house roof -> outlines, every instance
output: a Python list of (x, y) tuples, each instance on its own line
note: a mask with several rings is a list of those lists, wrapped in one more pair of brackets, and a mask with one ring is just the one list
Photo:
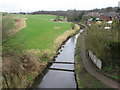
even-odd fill
[(111, 17), (117, 16), (117, 13), (113, 12), (108, 12), (103, 14), (108, 17), (113, 16)]

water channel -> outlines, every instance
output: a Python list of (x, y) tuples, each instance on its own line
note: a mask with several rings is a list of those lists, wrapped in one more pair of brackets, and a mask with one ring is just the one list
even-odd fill
[(55, 58), (55, 62), (50, 66), (48, 71), (45, 75), (40, 83), (37, 83), (39, 84), (35, 87), (38, 88), (77, 88), (77, 85), (75, 77), (74, 66), (74, 56), (75, 50), (77, 39), (80, 34), (79, 32), (78, 34), (72, 37), (63, 45), (62, 46), (60, 50), (59, 51), (60, 54)]

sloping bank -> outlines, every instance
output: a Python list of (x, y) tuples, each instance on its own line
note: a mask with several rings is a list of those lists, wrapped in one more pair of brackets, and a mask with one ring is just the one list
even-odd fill
[[(2, 76), (3, 74), (3, 80), (2, 82), (3, 88), (25, 88), (29, 86), (33, 83), (35, 78), (39, 75), (42, 75), (43, 71), (44, 71), (48, 64), (45, 61), (44, 63), (40, 62), (41, 61), (32, 54), (25, 53), (23, 54), (17, 54), (17, 55), (13, 53), (14, 54), (3, 58), (4, 59), (3, 62), (3, 71)], [(50, 60), (54, 60), (53, 59), (57, 53), (57, 51), (66, 40), (70, 37), (77, 33), (78, 30), (80, 29), (78, 25), (76, 23), (75, 26), (74, 30), (69, 30), (65, 32), (61, 35), (54, 41), (54, 45), (55, 51), (51, 51), (55, 53), (51, 56), (52, 59)], [(44, 57), (46, 57), (45, 55)]]
[(75, 51), (75, 70), (78, 86), (80, 88), (109, 88), (107, 86), (103, 84), (94, 77), (88, 72), (87, 71), (84, 65), (83, 66), (83, 61), (81, 57), (81, 53), (83, 49), (82, 45), (83, 43), (83, 38), (81, 34), (78, 38)]

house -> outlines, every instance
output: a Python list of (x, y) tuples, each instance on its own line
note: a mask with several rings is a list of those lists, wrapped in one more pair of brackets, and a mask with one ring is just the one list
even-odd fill
[(100, 19), (101, 17), (101, 20), (106, 21), (113, 21), (111, 20), (117, 16), (117, 13), (113, 11), (110, 12), (105, 13), (101, 13), (99, 16)]
[(102, 20), (99, 19), (101, 18), (95, 17), (93, 18), (88, 19), (87, 23), (88, 25), (91, 24), (95, 23)]
[(88, 13), (88, 16), (94, 17), (98, 17), (100, 13), (98, 12), (90, 12), (92, 13)]
[(112, 19), (112, 17), (110, 16), (106, 16), (106, 15), (102, 13), (103, 14), (100, 14), (99, 18), (103, 21), (111, 21)]

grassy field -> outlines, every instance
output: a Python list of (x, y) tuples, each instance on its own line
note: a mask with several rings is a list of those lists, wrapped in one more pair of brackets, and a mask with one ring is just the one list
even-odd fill
[[(56, 38), (67, 30), (71, 30), (70, 29), (71, 24), (69, 23), (62, 23), (50, 21), (51, 19), (55, 18), (55, 16), (49, 15), (28, 15), (25, 17), (29, 18), (25, 21), (27, 22), (27, 26), (26, 28), (22, 30), (18, 33), (20, 35), (16, 38), (15, 39), (13, 35), (11, 38), (13, 38), (7, 43), (12, 45), (17, 44), (19, 44), (17, 43), (24, 45), (24, 47), (26, 50), (29, 49), (38, 49), (42, 50), (47, 49), (53, 49), (53, 46), (52, 48), (55, 38)], [(55, 27), (59, 27), (59, 29), (55, 29)]]
[[(51, 20), (56, 18), (56, 16), (52, 15), (25, 15), (24, 17), (26, 17), (27, 18), (26, 23), (27, 23), (27, 27), (20, 31), (15, 35), (13, 35), (8, 38), (6, 39), (8, 39), (6, 43), (6, 46), (12, 45), (9, 47), (11, 47), (17, 50), (22, 49), (20, 50), (26, 51), (30, 51), (28, 52), (33, 53), (38, 57), (40, 57), (41, 61), (45, 61), (46, 62), (45, 58), (46, 59), (49, 59), (53, 57), (55, 54), (57, 48), (60, 48), (55, 46), (55, 39), (66, 31), (70, 30), (71, 28), (71, 23), (67, 22), (56, 22)], [(6, 49), (8, 50), (4, 49), (3, 50), (3, 51), (7, 51), (8, 53), (9, 48)], [(22, 16), (23, 18), (23, 14)]]

